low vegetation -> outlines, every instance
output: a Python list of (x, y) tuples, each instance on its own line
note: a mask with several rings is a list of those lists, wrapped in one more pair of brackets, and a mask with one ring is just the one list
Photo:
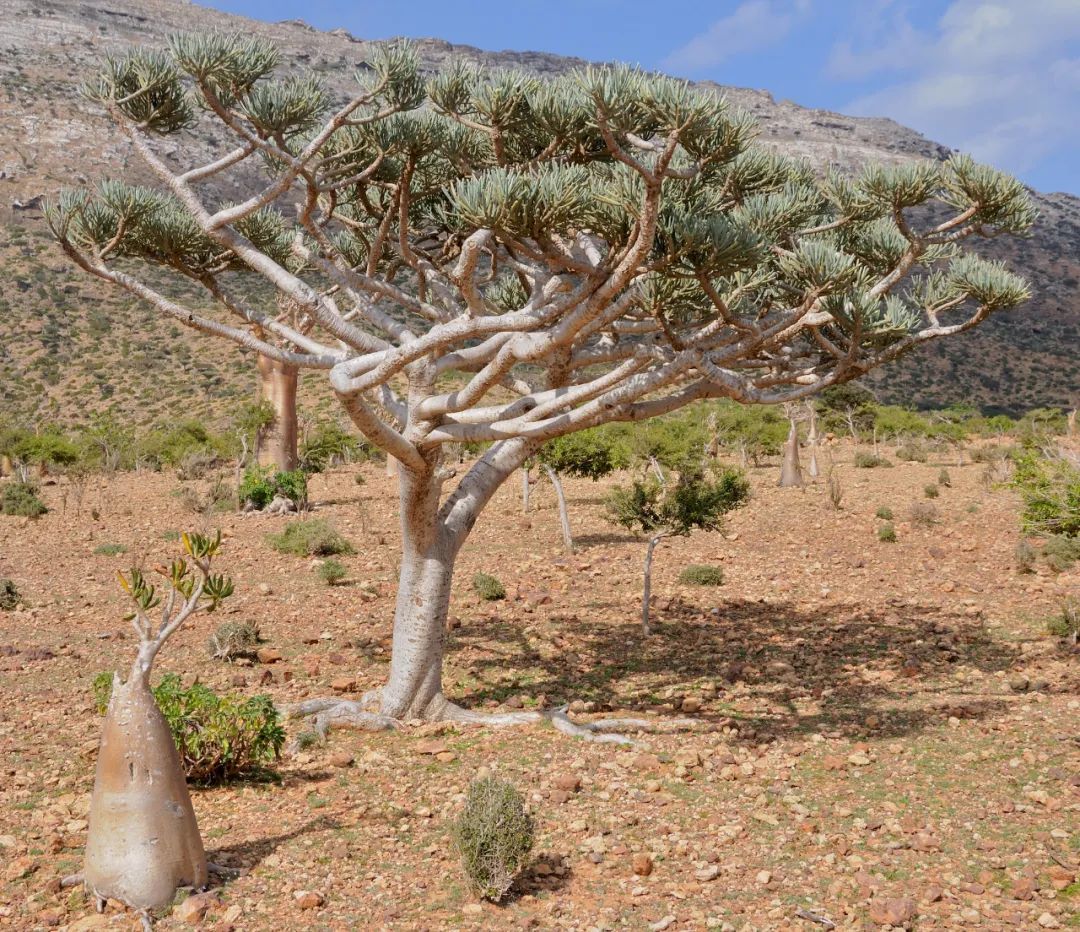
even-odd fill
[(297, 510), (302, 510), (307, 504), (307, 476), (303, 470), (277, 471), (270, 467), (264, 468), (252, 465), (246, 470), (238, 488), (237, 495), (242, 507), (258, 510), (266, 509), (276, 498), (282, 498), (293, 504)]
[(691, 565), (684, 568), (679, 575), (679, 581), (685, 584), (703, 586), (721, 586), (724, 581), (723, 568), (709, 565)]
[(511, 888), (517, 875), (527, 863), (535, 841), (535, 822), (525, 808), (524, 799), (513, 785), (492, 776), (487, 776), (474, 781), (469, 785), (463, 810), (455, 821), (452, 830), (453, 844), (470, 888), (476, 896), (496, 902), (500, 901)]
[(317, 556), (321, 557), (354, 554), (356, 549), (332, 527), (326, 520), (319, 518), (291, 521), (279, 534), (267, 536), (272, 548), (282, 553), (300, 556)]
[(208, 640), (208, 649), (212, 658), (231, 661), (241, 657), (253, 657), (261, 641), (259, 626), (251, 621), (230, 621), (220, 624)]
[(23, 481), (16, 481), (4, 485), (0, 493), (0, 513), (10, 516), (35, 518), (47, 513), (48, 509), (38, 496), (38, 489), (36, 485)]
[(473, 589), (480, 598), (485, 601), (498, 601), (506, 598), (506, 590), (502, 582), (495, 576), (483, 572), (479, 572), (474, 575), (472, 582)]
[(317, 574), (322, 581), (331, 586), (336, 585), (343, 581), (347, 575), (346, 567), (339, 561), (331, 558), (323, 561), (317, 568)]
[(0, 610), (10, 611), (16, 608), (22, 600), (18, 589), (13, 580), (6, 578), (0, 578)]
[[(238, 779), (263, 776), (281, 753), (285, 735), (276, 709), (268, 696), (243, 697), (218, 695), (200, 682), (184, 689), (180, 676), (168, 673), (152, 691), (155, 700), (169, 725), (186, 775), (191, 782), (202, 784), (216, 784)], [(114, 674), (106, 670), (95, 677), (93, 687), (98, 713), (105, 714), (112, 693)]]

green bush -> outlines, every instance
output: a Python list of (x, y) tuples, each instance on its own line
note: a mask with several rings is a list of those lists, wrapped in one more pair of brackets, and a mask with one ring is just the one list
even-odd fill
[(332, 559), (327, 559), (320, 564), (317, 570), (318, 575), (320, 579), (330, 586), (335, 585), (345, 579), (347, 575), (346, 567), (339, 561)]
[(495, 601), (505, 599), (506, 591), (502, 583), (495, 577), (479, 571), (474, 577), (472, 583), (475, 591), (484, 601)]
[(452, 840), (470, 887), (477, 896), (497, 902), (509, 891), (517, 874), (526, 864), (535, 840), (535, 824), (525, 807), (521, 794), (509, 783), (490, 776), (472, 782), (469, 787), (464, 808), (452, 827)]
[(938, 485), (934, 484), (927, 484), (924, 488), (924, 496), (929, 499), (934, 499), (940, 497), (940, 489)]
[(915, 526), (928, 527), (934, 526), (939, 520), (939, 512), (935, 505), (925, 501), (925, 503), (915, 503), (910, 506), (908, 512), (908, 518), (911, 524)]
[(365, 440), (342, 429), (336, 422), (322, 423), (311, 431), (301, 446), (299, 451), (301, 468), (309, 473), (318, 473), (332, 466), (374, 459), (378, 456), (378, 450)]
[(893, 523), (887, 522), (879, 527), (877, 533), (877, 537), (880, 542), (897, 542), (897, 535)]
[(14, 582), (10, 579), (4, 578), (0, 578), (0, 610), (12, 610), (21, 602), (21, 596)]
[(94, 555), (105, 556), (116, 556), (127, 552), (127, 546), (117, 543), (101, 544), (93, 550)]
[(192, 419), (153, 428), (145, 435), (134, 443), (135, 460), (151, 468), (178, 467), (195, 454), (208, 455), (212, 461), (231, 456), (233, 449), (233, 439), (213, 434), (203, 423)]
[(220, 624), (208, 641), (208, 650), (213, 658), (230, 661), (238, 657), (249, 657), (254, 655), (261, 641), (260, 630), (255, 623), (248, 621), (231, 621)]
[(1027, 540), (1022, 540), (1017, 545), (1014, 552), (1016, 567), (1018, 573), (1025, 574), (1034, 572), (1035, 563), (1038, 555), (1036, 550)]
[(559, 474), (587, 478), (595, 481), (619, 469), (627, 468), (630, 463), (630, 454), (623, 440), (613, 429), (593, 428), (588, 430), (567, 434), (548, 442), (541, 448), (538, 459)]
[(937, 482), (940, 487), (951, 487), (951, 478), (948, 469), (942, 468), (938, 475)]
[(724, 581), (723, 568), (707, 565), (689, 565), (680, 572), (679, 581), (685, 584), (705, 586), (721, 586)]
[(928, 459), (928, 453), (925, 444), (911, 440), (904, 442), (897, 450), (896, 455), (897, 459), (904, 461), (925, 463)]
[(256, 465), (248, 466), (239, 487), (238, 494), (240, 502), (258, 510), (264, 509), (279, 495), (293, 502), (299, 509), (307, 503), (307, 481), (305, 473), (300, 469), (289, 471), (276, 471), (272, 467), (262, 468)]
[(1015, 467), (1012, 480), (1024, 503), (1023, 517), (1025, 529), (1033, 533), (1080, 537), (1080, 469), (1063, 456), (1046, 456), (1035, 446), (1028, 446), (1013, 455)]
[(1069, 597), (1064, 603), (1061, 613), (1050, 618), (1047, 622), (1047, 632), (1054, 636), (1070, 640), (1074, 645), (1080, 637), (1080, 601)]
[(892, 467), (892, 463), (884, 458), (875, 454), (864, 451), (858, 451), (854, 457), (854, 465), (858, 468)]
[[(209, 784), (265, 774), (267, 767), (279, 757), (285, 736), (277, 711), (269, 696), (219, 696), (202, 684), (196, 683), (184, 690), (179, 676), (168, 674), (152, 690), (156, 702), (168, 723), (188, 779), (196, 783)], [(97, 708), (102, 715), (107, 708), (113, 685), (113, 673), (103, 672), (94, 677), (93, 687)]]
[(0, 513), (10, 516), (33, 517), (38, 517), (45, 514), (48, 510), (37, 494), (37, 487), (31, 483), (19, 481), (15, 481), (6, 484), (0, 493)]
[(1080, 537), (1069, 537), (1062, 535), (1055, 535), (1048, 538), (1043, 547), (1043, 556), (1050, 568), (1057, 572), (1063, 572), (1071, 568), (1080, 558)]
[(876, 510), (875, 515), (877, 518), (888, 521), (893, 520), (894, 516), (892, 509), (886, 506), (881, 506)]
[(280, 534), (268, 536), (268, 540), (274, 548), (280, 552), (300, 556), (325, 556), (355, 554), (355, 548), (346, 540), (324, 519), (296, 520), (287, 524)]

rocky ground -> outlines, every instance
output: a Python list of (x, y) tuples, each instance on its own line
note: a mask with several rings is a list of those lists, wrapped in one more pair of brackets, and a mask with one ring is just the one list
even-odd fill
[[(516, 481), (499, 493), (463, 555), (457, 577), (446, 691), (470, 707), (492, 708), (575, 703), (579, 717), (628, 711), (657, 718), (692, 716), (699, 728), (643, 737), (635, 749), (583, 743), (541, 726), (503, 731), (422, 725), (387, 734), (334, 733), (328, 742), (279, 763), (280, 781), (194, 791), (194, 803), (211, 860), (241, 868), (241, 875), (161, 919), (162, 930), (200, 921), (214, 929), (592, 929), (1063, 928), (1080, 926), (1080, 665), (1045, 632), (1045, 621), (1080, 584), (1078, 572), (1017, 574), (1018, 506), (1012, 492), (987, 486), (982, 465), (949, 466), (952, 486), (940, 489), (937, 524), (919, 528), (905, 518), (942, 463), (856, 471), (848, 448), (831, 451), (844, 500), (834, 511), (822, 480), (803, 491), (776, 489), (776, 466), (753, 471), (755, 498), (719, 532), (662, 544), (655, 573), (657, 631), (644, 639), (636, 626), (643, 544), (605, 523), (599, 484), (569, 483), (577, 553), (562, 552), (550, 486), (536, 489), (532, 514), (522, 514)], [(79, 868), (98, 731), (89, 685), (96, 671), (126, 666), (133, 648), (113, 572), (144, 556), (152, 561), (174, 552), (169, 533), (204, 521), (186, 509), (172, 475), (128, 475), (76, 493), (57, 484), (43, 490), (52, 512), (37, 522), (0, 517), (0, 575), (13, 577), (30, 605), (0, 618), (0, 929), (135, 927), (134, 918), (111, 907), (98, 917), (81, 890), (59, 890), (59, 878)], [(313, 479), (315, 507), (357, 546), (347, 584), (326, 588), (307, 561), (275, 553), (264, 538), (285, 519), (225, 514), (212, 519), (228, 536), (222, 563), (238, 584), (227, 618), (255, 620), (266, 638), (264, 663), (241, 667), (208, 659), (205, 639), (219, 619), (202, 617), (171, 642), (158, 666), (223, 690), (271, 694), (278, 703), (334, 692), (353, 695), (378, 684), (385, 674), (398, 548), (391, 480), (372, 465), (339, 469)], [(539, 821), (536, 860), (504, 905), (476, 904), (468, 895), (448, 846), (448, 828), (469, 781), (485, 768), (516, 782)], [(721, 588), (680, 586), (677, 571), (689, 562), (722, 566), (727, 580)], [(469, 583), (479, 569), (500, 576), (511, 596), (503, 603), (481, 603)], [(878, 543), (879, 506), (894, 510), (898, 542)], [(94, 554), (102, 544), (123, 544), (124, 555)]]

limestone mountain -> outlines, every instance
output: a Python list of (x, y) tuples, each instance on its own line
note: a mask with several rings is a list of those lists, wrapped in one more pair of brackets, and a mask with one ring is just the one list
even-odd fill
[[(254, 390), (254, 367), (230, 348), (156, 319), (151, 310), (76, 271), (50, 240), (41, 215), (41, 199), (69, 183), (113, 176), (146, 181), (142, 165), (100, 112), (80, 97), (78, 86), (106, 56), (139, 44), (160, 46), (172, 32), (216, 29), (265, 35), (282, 49), (284, 66), (318, 74), (342, 98), (373, 44), (338, 30), (324, 33), (298, 21), (270, 24), (236, 17), (178, 0), (5, 0), (0, 26), (0, 322), (0, 422), (9, 419), (75, 419), (114, 406), (148, 422), (173, 414), (220, 418)], [(1037, 406), (1075, 404), (1080, 394), (1080, 197), (1033, 193), (1041, 217), (1030, 239), (995, 245), (989, 250), (1033, 281), (1034, 299), (1019, 311), (998, 316), (959, 340), (943, 341), (872, 378), (871, 385), (884, 401), (924, 406), (960, 402), (1011, 411)], [(950, 150), (888, 119), (850, 117), (775, 100), (768, 92), (704, 84), (758, 118), (762, 141), (788, 154), (853, 171), (866, 162), (945, 158)], [(453, 57), (464, 57), (495, 68), (516, 68), (553, 75), (583, 64), (580, 60), (535, 52), (490, 52), (423, 38), (416, 42), (424, 65), (435, 72)], [(310, 413), (326, 399), (322, 379), (312, 373), (301, 391)], [(196, 141), (209, 151), (223, 142), (208, 122)], [(123, 317), (140, 322), (140, 330), (111, 326)], [(155, 352), (127, 334), (145, 332)]]

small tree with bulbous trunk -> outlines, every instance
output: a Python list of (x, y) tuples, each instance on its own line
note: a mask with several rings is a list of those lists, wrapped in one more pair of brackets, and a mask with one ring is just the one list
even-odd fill
[(149, 681), (154, 660), (165, 642), (191, 617), (200, 611), (211, 612), (233, 592), (231, 580), (211, 572), (211, 563), (220, 546), (220, 533), (214, 539), (194, 533), (181, 536), (184, 556), (157, 570), (166, 582), (164, 599), (138, 568), (118, 577), (134, 608), (129, 616), (139, 640), (138, 653), (125, 683), (115, 676), (104, 724), (88, 818), (89, 824), (82, 880), (101, 906), (110, 897), (145, 912), (170, 903), (180, 886), (204, 887), (208, 878), (207, 862), (180, 759), (169, 726), (154, 700)]
[[(868, 168), (860, 177), (818, 176), (809, 167), (754, 147), (754, 122), (716, 96), (685, 83), (623, 67), (591, 68), (549, 81), (519, 72), (486, 73), (459, 63), (426, 80), (407, 45), (381, 46), (349, 101), (332, 101), (313, 74), (274, 76), (279, 56), (267, 41), (246, 36), (182, 35), (161, 52), (141, 49), (109, 62), (87, 87), (158, 180), (153, 189), (113, 181), (62, 194), (47, 212), (51, 228), (74, 263), (180, 322), (289, 366), (321, 370), (357, 429), (398, 463), (402, 556), (388, 680), (363, 700), (305, 704), (331, 722), (384, 728), (404, 718), (479, 718), (444, 698), (441, 675), (453, 565), (472, 528), (500, 485), (552, 438), (611, 421), (639, 421), (707, 398), (724, 397), (748, 404), (796, 402), (883, 365), (932, 340), (958, 335), (1029, 296), (1023, 279), (961, 250), (969, 237), (1025, 232), (1035, 216), (1018, 181), (968, 159)], [(217, 312), (196, 309), (139, 273), (140, 262), (182, 269), (203, 255), (196, 277)], [(213, 123), (232, 145), (204, 164), (194, 164), (174, 141), (200, 120)], [(286, 315), (265, 312), (245, 301), (235, 268), (262, 276), (289, 305)], [(489, 444), (462, 476), (442, 463), (444, 447), (465, 442)], [(250, 178), (255, 167), (264, 179), (237, 201), (216, 194), (221, 182)]]

